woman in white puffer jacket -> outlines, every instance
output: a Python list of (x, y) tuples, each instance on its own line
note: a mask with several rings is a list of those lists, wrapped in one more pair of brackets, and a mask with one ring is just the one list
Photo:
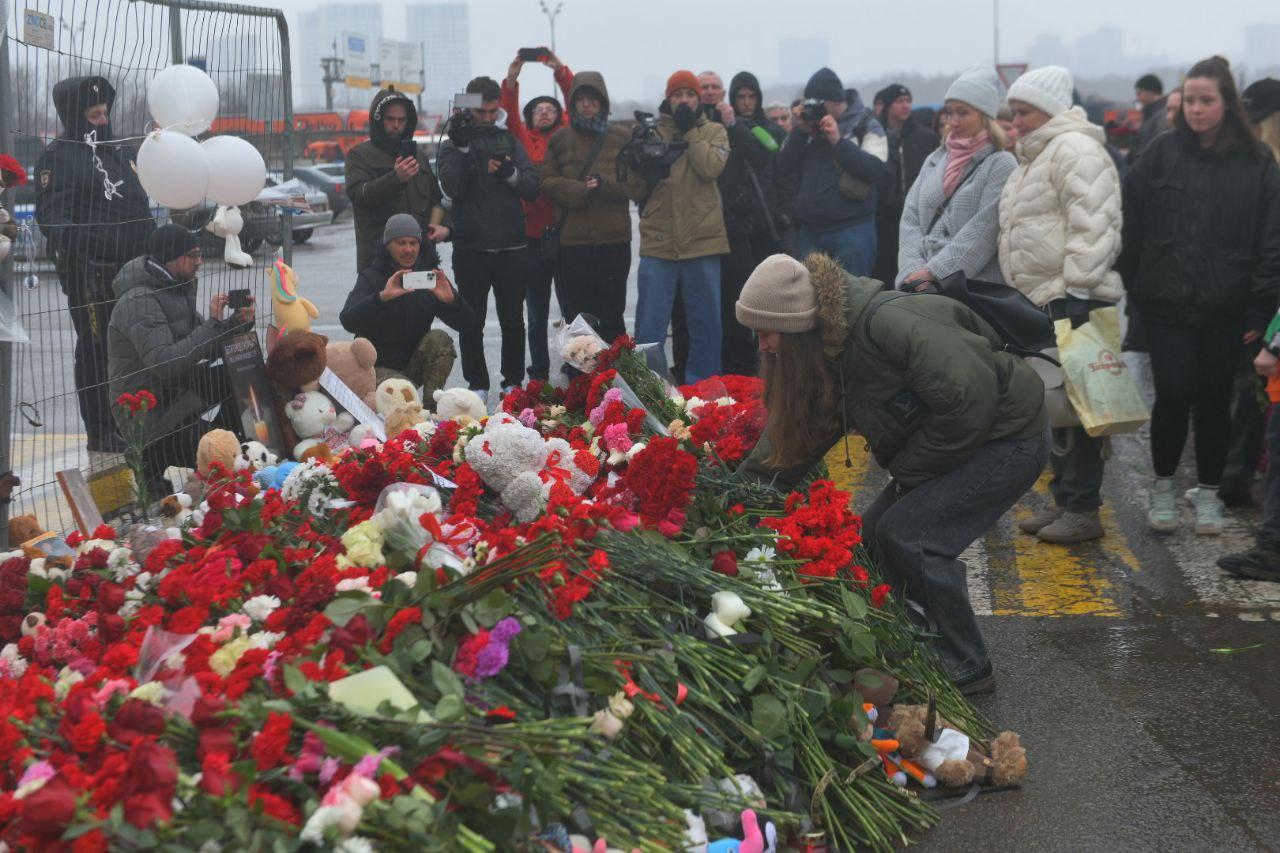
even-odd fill
[[(1009, 89), (1008, 98), (1018, 136), (1015, 154), (1019, 163), (1003, 189), (999, 210), (999, 261), (1005, 280), (1048, 311), (1055, 320), (1070, 316), (1075, 324), (1085, 322), (1091, 309), (1112, 305), (1124, 295), (1120, 275), (1112, 269), (1121, 250), (1122, 196), (1118, 172), (1106, 149), (1103, 130), (1089, 122), (1082, 108), (1072, 106), (1073, 79), (1068, 69), (1052, 66), (1025, 73)], [(1099, 538), (1104, 533), (1098, 514), (1107, 440), (1091, 438), (1081, 427), (1055, 433), (1051, 488), (1055, 506), (1021, 523), (1020, 528), (1049, 543), (1067, 544)]]

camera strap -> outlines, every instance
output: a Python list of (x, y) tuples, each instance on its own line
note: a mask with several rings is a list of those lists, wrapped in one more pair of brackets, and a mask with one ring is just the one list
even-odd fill
[[(600, 132), (588, 153), (587, 157), (577, 179), (580, 183), (584, 181), (603, 147), (608, 131), (607, 129)], [(572, 209), (567, 206), (557, 219), (556, 229), (557, 233), (561, 231)]]

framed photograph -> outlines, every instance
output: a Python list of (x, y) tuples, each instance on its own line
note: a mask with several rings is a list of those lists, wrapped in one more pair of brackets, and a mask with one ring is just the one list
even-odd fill
[(267, 374), (262, 350), (256, 334), (247, 332), (224, 339), (222, 346), (223, 357), (239, 416), (240, 433), (242, 440), (256, 440), (284, 459), (287, 454), (285, 438), (280, 422), (275, 394)]

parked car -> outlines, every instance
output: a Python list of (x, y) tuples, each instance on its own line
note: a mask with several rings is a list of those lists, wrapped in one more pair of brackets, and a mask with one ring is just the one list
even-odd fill
[[(283, 241), (283, 225), (284, 213), (278, 206), (258, 201), (254, 201), (240, 207), (244, 223), (240, 236), (241, 248), (252, 254), (265, 242), (278, 247)], [(311, 208), (311, 212), (295, 211), (292, 220), (293, 242), (304, 243), (312, 237), (316, 228), (332, 224), (333, 213), (324, 193), (312, 188), (296, 177), (294, 183), (299, 194), (303, 195)], [(221, 256), (225, 242), (204, 228), (216, 213), (216, 207), (207, 201), (187, 210), (172, 212), (173, 221), (193, 231), (201, 231), (203, 253), (208, 257)], [(266, 187), (282, 187), (286, 184), (279, 173), (268, 173)]]
[(294, 175), (326, 195), (335, 220), (350, 206), (345, 184), (345, 165), (341, 162), (335, 163), (320, 163), (309, 166), (295, 166)]

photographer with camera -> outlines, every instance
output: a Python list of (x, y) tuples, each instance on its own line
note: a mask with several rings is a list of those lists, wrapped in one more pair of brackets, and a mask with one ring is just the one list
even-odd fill
[(638, 343), (660, 344), (649, 351), (650, 363), (664, 376), (667, 371), (665, 344), (674, 301), (679, 290), (685, 309), (691, 341), (687, 381), (693, 383), (721, 372), (720, 256), (729, 250), (716, 180), (729, 158), (728, 136), (724, 127), (699, 114), (699, 80), (690, 70), (675, 72), (667, 81), (666, 96), (657, 119), (638, 112), (635, 133), (618, 158), (619, 175), (641, 210), (640, 228), (641, 240), (635, 337)]
[(439, 147), (438, 164), (442, 189), (451, 202), (454, 221), (454, 271), (461, 294), (478, 317), (477, 323), (460, 334), (463, 376), (471, 389), (487, 399), (490, 378), (484, 352), (483, 332), (490, 289), (494, 294), (502, 337), (501, 354), (502, 389), (523, 385), (525, 360), (524, 293), (528, 265), (523, 202), (533, 202), (539, 195), (539, 179), (525, 150), (499, 122), (502, 115), (500, 85), (490, 77), (473, 78), (465, 92), (480, 95), (480, 106), (459, 110), (446, 125), (447, 140)]
[(542, 188), (556, 204), (560, 248), (558, 271), (563, 316), (568, 323), (582, 312), (598, 319), (597, 331), (608, 343), (626, 332), (624, 318), (627, 282), (631, 261), (631, 232), (630, 197), (611, 166), (629, 140), (625, 129), (609, 125), (609, 95), (603, 78), (598, 72), (584, 71), (575, 75), (569, 98), (570, 125), (552, 136), (541, 168)]
[(876, 213), (878, 193), (888, 184), (888, 145), (882, 125), (863, 104), (856, 90), (845, 90), (838, 76), (830, 68), (822, 68), (811, 77), (804, 90), (805, 99), (797, 122), (778, 156), (778, 175), (797, 184), (796, 215), (800, 226), (797, 233), (797, 255), (802, 258), (816, 249), (836, 258), (852, 276), (869, 276), (876, 258)]
[(407, 95), (390, 87), (377, 92), (371, 104), (369, 114), (369, 139), (351, 149), (345, 163), (346, 191), (352, 205), (357, 247), (357, 271), (364, 270), (373, 263), (380, 249), (383, 230), (389, 218), (397, 213), (408, 213), (424, 226), (430, 241), (424, 251), (435, 253), (433, 244), (450, 239), (450, 228), (445, 226), (445, 213), (440, 186), (431, 168), (428, 153), (417, 145), (413, 138), (418, 119), (414, 101)]
[[(531, 379), (548, 380), (550, 367), (547, 332), (553, 283), (562, 314), (566, 313), (552, 246), (543, 246), (543, 235), (556, 224), (556, 209), (544, 188), (535, 201), (524, 203), (525, 227), (529, 248), (526, 254), (529, 264), (525, 292), (530, 362), (528, 373)], [(507, 130), (520, 142), (535, 167), (540, 167), (544, 160), (551, 137), (568, 123), (568, 114), (553, 96), (540, 95), (530, 100), (521, 111), (519, 107), (519, 76), (525, 62), (537, 62), (551, 69), (556, 83), (568, 104), (574, 74), (548, 48), (521, 48), (509, 68), (501, 87), (503, 109), (507, 115)]]

